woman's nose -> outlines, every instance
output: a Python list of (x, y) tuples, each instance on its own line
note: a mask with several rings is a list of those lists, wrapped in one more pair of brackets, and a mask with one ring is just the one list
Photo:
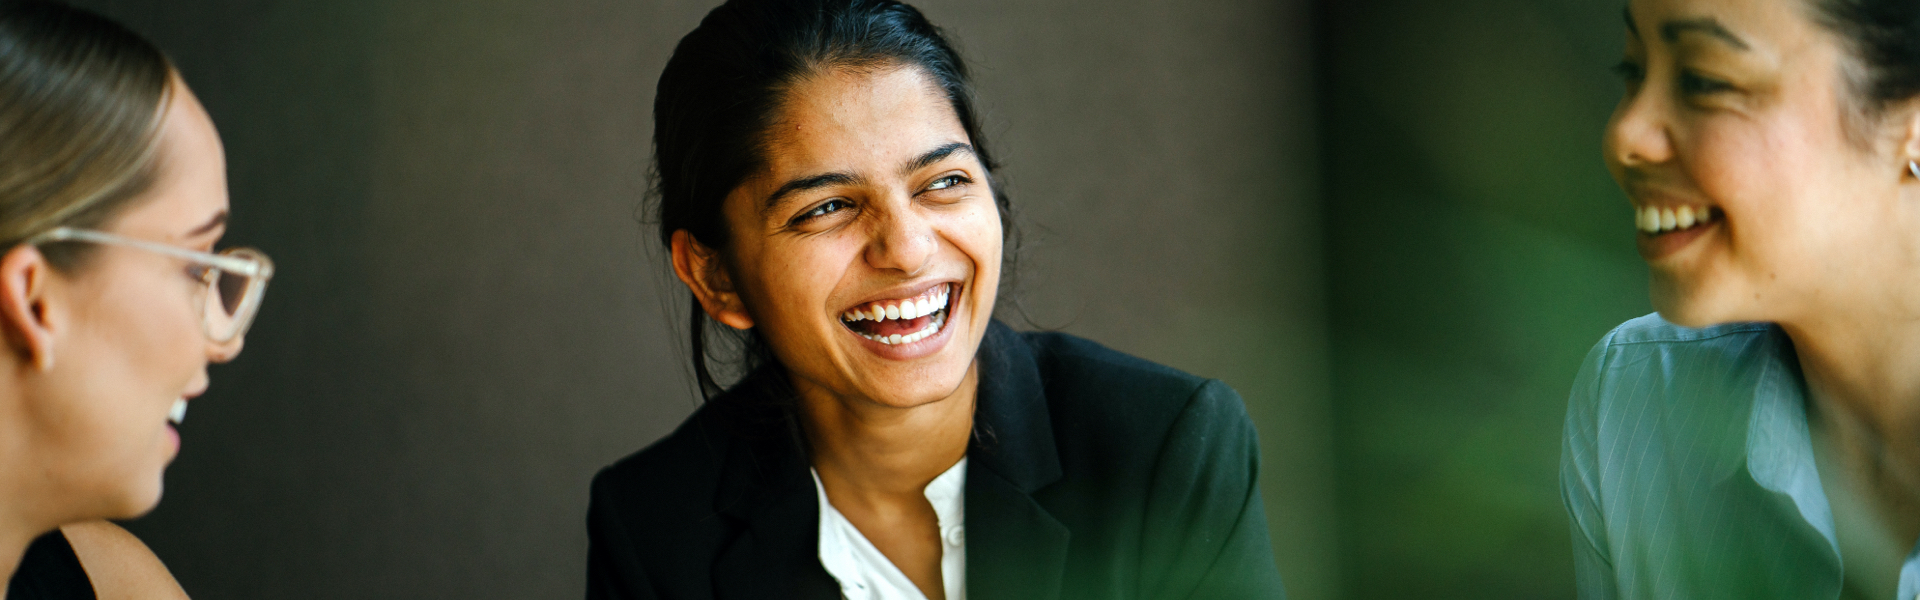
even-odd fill
[(1647, 85), (1624, 97), (1609, 122), (1604, 141), (1606, 159), (1613, 167), (1630, 168), (1662, 163), (1672, 158), (1673, 149), (1666, 112), (1656, 90)]
[(908, 275), (918, 274), (928, 265), (938, 246), (937, 237), (932, 223), (914, 210), (909, 201), (899, 203), (900, 208), (888, 209), (876, 226), (877, 230), (866, 250), (866, 260), (873, 268), (885, 270), (896, 270)]

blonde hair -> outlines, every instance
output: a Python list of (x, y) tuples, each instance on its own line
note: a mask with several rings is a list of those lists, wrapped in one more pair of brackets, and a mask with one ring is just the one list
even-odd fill
[[(175, 74), (171, 63), (150, 41), (103, 17), (58, 3), (36, 0), (0, 0), (0, 248), (11, 248), (37, 234), (59, 226), (91, 227), (103, 224), (152, 183), (157, 132)], [(79, 260), (85, 245), (54, 244), (42, 249), (56, 268), (69, 268)]]

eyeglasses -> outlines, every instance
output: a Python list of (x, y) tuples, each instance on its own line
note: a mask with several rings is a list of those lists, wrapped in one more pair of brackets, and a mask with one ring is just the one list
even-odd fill
[(195, 265), (198, 276), (204, 283), (203, 329), (209, 340), (219, 344), (226, 344), (242, 338), (257, 313), (267, 284), (274, 272), (273, 264), (264, 253), (250, 248), (231, 248), (217, 254), (198, 251), (91, 230), (59, 227), (28, 239), (26, 243), (34, 246), (56, 242), (85, 242), (125, 246), (186, 260)]

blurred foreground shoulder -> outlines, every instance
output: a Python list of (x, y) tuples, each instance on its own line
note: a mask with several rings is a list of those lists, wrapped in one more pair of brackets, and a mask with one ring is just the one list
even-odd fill
[(70, 544), (92, 583), (97, 598), (104, 600), (176, 600), (188, 597), (169, 570), (141, 540), (116, 524), (101, 520), (66, 525), (60, 528)]

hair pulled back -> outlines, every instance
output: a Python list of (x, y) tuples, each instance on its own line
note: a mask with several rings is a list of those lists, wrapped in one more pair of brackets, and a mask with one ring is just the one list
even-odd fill
[[(990, 173), (997, 167), (983, 135), (967, 69), (955, 49), (917, 9), (893, 0), (730, 0), (710, 12), (698, 27), (679, 41), (659, 80), (654, 107), (654, 158), (651, 195), (656, 204), (661, 242), (670, 246), (673, 233), (684, 229), (703, 245), (726, 255), (731, 239), (722, 211), (724, 199), (765, 164), (767, 134), (789, 90), (804, 77), (837, 69), (918, 68), (944, 91), (978, 158)], [(711, 322), (695, 300), (690, 330), (693, 365), (702, 394), (710, 398), (723, 390), (708, 365), (709, 358), (721, 359), (708, 338), (709, 330), (733, 334), (742, 373), (778, 364), (756, 330), (741, 332)], [(1009, 223), (1007, 197), (989, 182), (1004, 225)]]
[[(104, 222), (151, 184), (157, 130), (173, 72), (171, 63), (153, 44), (119, 24), (98, 15), (54, 2), (35, 0), (0, 0), (0, 248), (11, 248), (37, 234), (59, 226), (92, 227)], [(42, 250), (56, 268), (71, 268), (87, 244), (51, 244)]]

